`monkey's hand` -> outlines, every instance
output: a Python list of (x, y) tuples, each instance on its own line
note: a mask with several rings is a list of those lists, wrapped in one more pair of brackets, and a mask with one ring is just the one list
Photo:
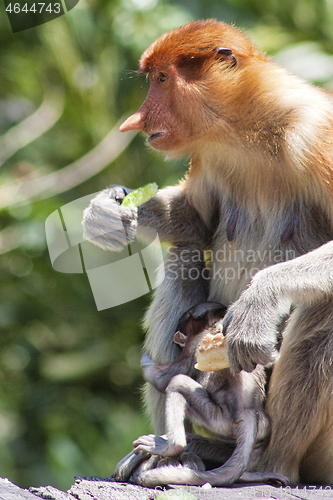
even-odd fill
[(290, 314), (290, 305), (310, 304), (316, 301), (332, 297), (333, 291), (333, 240), (307, 254), (303, 255), (292, 260), (277, 264), (262, 270), (255, 275), (248, 289), (244, 291), (237, 302), (230, 307), (223, 323), (223, 331), (226, 335), (229, 347), (228, 352), (230, 364), (233, 371), (237, 372), (241, 370), (252, 371), (256, 364), (268, 365), (276, 360), (277, 356), (276, 348), (279, 322), (282, 316)]
[(89, 206), (84, 212), (83, 218), (84, 234), (87, 239), (104, 249), (115, 250), (120, 250), (128, 243), (134, 239), (137, 227), (137, 209), (132, 209), (121, 205), (123, 198), (131, 191), (123, 186), (114, 186), (100, 192), (91, 202)]
[(171, 442), (167, 440), (166, 436), (159, 436), (152, 434), (139, 437), (136, 441), (133, 442), (134, 448), (134, 453), (138, 453), (142, 451), (148, 452), (153, 455), (157, 455), (165, 457), (169, 457), (177, 455), (182, 451), (184, 447), (182, 445)]
[(289, 299), (283, 296), (282, 290), (274, 278), (274, 274), (269, 268), (257, 273), (249, 287), (242, 293), (240, 297), (229, 309), (223, 321), (223, 332), (226, 336), (228, 344), (228, 356), (231, 369), (235, 374), (242, 370), (251, 372), (257, 364), (267, 366), (275, 362), (278, 356), (277, 345), (279, 323), (281, 322), (281, 316), (289, 312), (291, 303)]
[(152, 383), (151, 381), (154, 379), (156, 370), (157, 363), (153, 360), (148, 352), (149, 351), (145, 351), (141, 359), (141, 366), (143, 373), (144, 379), (149, 382)]

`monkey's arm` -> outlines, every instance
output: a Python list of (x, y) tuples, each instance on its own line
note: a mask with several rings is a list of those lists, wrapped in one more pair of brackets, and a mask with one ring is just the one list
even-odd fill
[(233, 371), (237, 373), (242, 369), (251, 372), (257, 364), (267, 365), (275, 361), (278, 354), (275, 348), (277, 341), (277, 328), (281, 316), (289, 312), (291, 304), (309, 304), (330, 296), (333, 292), (333, 242), (330, 242), (307, 254), (290, 261), (272, 266), (257, 273), (253, 279), (250, 286), (241, 295), (238, 301), (230, 307), (223, 323), (225, 333), (227, 333), (229, 361)]
[(189, 371), (191, 366), (191, 358), (185, 357), (180, 356), (175, 362), (168, 364), (159, 364), (154, 361), (151, 357), (148, 352), (145, 352), (142, 357), (141, 361), (141, 365), (143, 373), (144, 379), (148, 382), (152, 384), (159, 392), (164, 392), (170, 381), (175, 375), (182, 374), (186, 375)]
[(133, 210), (121, 205), (123, 199), (126, 193), (123, 187), (117, 186), (107, 189), (98, 194), (91, 202), (89, 206), (84, 212), (83, 221), (85, 237), (105, 249), (119, 250), (137, 236), (144, 239), (151, 236), (149, 229), (154, 229), (158, 234), (160, 241), (165, 241), (173, 243), (193, 242), (201, 246), (206, 246), (211, 237), (211, 232), (204, 223), (200, 216), (187, 200), (183, 187), (179, 185), (174, 187), (168, 187), (158, 191), (155, 197)]

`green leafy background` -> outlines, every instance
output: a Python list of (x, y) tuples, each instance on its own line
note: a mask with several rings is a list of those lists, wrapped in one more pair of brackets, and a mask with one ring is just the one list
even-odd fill
[[(24, 487), (50, 484), (62, 489), (69, 488), (75, 475), (110, 475), (117, 461), (131, 449), (133, 439), (150, 429), (141, 405), (141, 387), (140, 356), (144, 333), (141, 327), (141, 320), (150, 300), (148, 295), (124, 305), (98, 312), (85, 274), (62, 274), (53, 270), (46, 245), (44, 226), (45, 220), (52, 212), (68, 202), (118, 183), (135, 188), (152, 181), (162, 187), (176, 182), (186, 171), (188, 161), (165, 162), (162, 156), (148, 149), (138, 134), (120, 155), (91, 177), (77, 175), (76, 183), (69, 189), (63, 189), (67, 173), (61, 173), (53, 184), (54, 191), (49, 194), (40, 187), (40, 180), (78, 160), (98, 145), (124, 114), (137, 109), (144, 99), (148, 86), (145, 78), (136, 74), (137, 62), (143, 50), (160, 34), (191, 20), (211, 17), (234, 23), (245, 30), (260, 47), (279, 62), (305, 78), (329, 89), (333, 87), (333, 2), (329, 0), (82, 0), (67, 14), (43, 25), (13, 34), (2, 2), (0, 13), (0, 263), (0, 475)], [(30, 116), (28, 131), (38, 131), (21, 148), (22, 130), (16, 127)], [(48, 114), (39, 133), (40, 116), (34, 114), (45, 103)]]

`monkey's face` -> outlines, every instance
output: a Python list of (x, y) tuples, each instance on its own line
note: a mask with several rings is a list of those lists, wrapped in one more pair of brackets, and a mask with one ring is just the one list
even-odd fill
[(214, 142), (224, 143), (228, 141), (234, 144), (233, 129), (237, 128), (236, 139), (240, 129), (234, 126), (243, 120), (239, 118), (244, 115), (245, 98), (249, 93), (244, 75), (244, 68), (251, 64), (252, 59), (264, 57), (257, 53), (255, 48), (242, 34), (222, 23), (213, 20), (193, 23), (167, 33), (154, 42), (145, 52), (140, 59), (140, 71), (149, 77), (150, 87), (147, 97), (140, 109), (122, 124), (119, 131), (138, 130), (148, 135), (148, 143), (152, 148), (167, 152), (169, 157), (177, 157), (187, 153), (192, 154), (199, 152)]
[(225, 88), (225, 78), (234, 78), (223, 70), (219, 57), (214, 53), (209, 57), (193, 60), (187, 57), (183, 64), (169, 64), (148, 73), (150, 84), (150, 88), (146, 99), (138, 111), (128, 118), (120, 127), (120, 131), (138, 130), (148, 135), (148, 145), (154, 149), (166, 152), (169, 158), (174, 158), (187, 154), (192, 154), (203, 149), (203, 145), (218, 140), (222, 140), (225, 117), (230, 115), (225, 91), (221, 92), (219, 87)]
[[(186, 90), (186, 85), (179, 72), (175, 67), (170, 65), (165, 69), (163, 68), (148, 74), (150, 81), (150, 88), (146, 99), (138, 111), (128, 118), (120, 127), (120, 131), (137, 130), (141, 131), (148, 135), (148, 144), (154, 149), (167, 152), (174, 152), (174, 156), (178, 156), (187, 153), (189, 144), (193, 139), (193, 121), (191, 109), (186, 109), (189, 105), (190, 96)], [(194, 104), (192, 100), (192, 109)]]

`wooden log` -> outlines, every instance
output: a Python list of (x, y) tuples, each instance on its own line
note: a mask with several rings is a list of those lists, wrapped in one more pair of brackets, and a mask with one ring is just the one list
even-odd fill
[[(67, 493), (51, 486), (32, 487), (28, 490), (20, 488), (12, 483), (7, 479), (0, 478), (0, 500), (129, 500), (153, 500), (160, 495), (165, 500), (212, 500), (317, 500), (333, 500), (333, 489), (329, 487), (324, 488), (304, 486), (282, 488), (269, 485), (244, 485), (236, 484), (230, 487), (220, 487), (174, 486), (167, 488), (161, 488), (151, 489), (127, 483), (118, 483), (109, 478), (87, 477), (77, 477)], [(192, 494), (191, 498), (185, 494)]]

